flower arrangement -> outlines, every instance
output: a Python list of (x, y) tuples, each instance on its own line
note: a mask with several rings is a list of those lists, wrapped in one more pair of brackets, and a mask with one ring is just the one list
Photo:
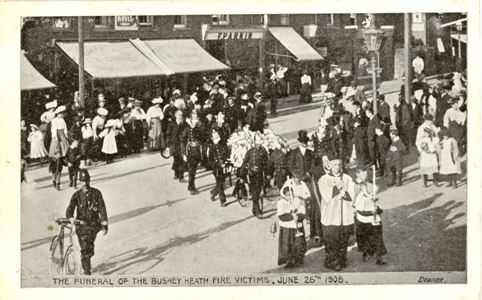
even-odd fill
[(231, 149), (231, 153), (230, 160), (233, 165), (238, 168), (242, 165), (246, 152), (254, 146), (254, 139), (256, 134), (261, 138), (261, 144), (269, 153), (269, 150), (273, 150), (289, 146), (285, 139), (273, 133), (273, 131), (269, 129), (265, 129), (264, 133), (257, 133), (248, 130), (235, 132), (231, 135), (227, 142), (228, 147)]

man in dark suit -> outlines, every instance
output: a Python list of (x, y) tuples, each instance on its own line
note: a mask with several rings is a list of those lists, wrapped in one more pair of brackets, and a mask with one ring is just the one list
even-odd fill
[(386, 101), (385, 100), (385, 95), (379, 95), (378, 98), (378, 114), (381, 120), (385, 121), (386, 120), (390, 120), (390, 107)]
[(415, 131), (423, 122), (423, 110), (421, 104), (417, 101), (416, 97), (412, 95), (410, 98), (409, 109), (411, 113), (411, 117), (413, 122), (413, 129), (410, 138), (410, 140), (413, 145), (415, 144), (416, 136)]
[(194, 195), (199, 193), (195, 186), (195, 180), (196, 172), (198, 165), (202, 158), (201, 153), (202, 150), (203, 134), (201, 126), (201, 122), (199, 120), (198, 112), (194, 109), (191, 114), (191, 118), (189, 122), (188, 126), (185, 127), (181, 136), (181, 151), (183, 156), (183, 160), (187, 163), (189, 177), (188, 190)]
[(315, 169), (315, 154), (309, 149), (307, 149), (307, 144), (309, 140), (308, 135), (306, 130), (302, 130), (298, 132), (298, 140), (300, 143), (299, 147), (292, 151), (288, 159), (288, 170), (292, 176), (296, 172), (302, 175), (300, 179), (306, 183), (312, 193), (307, 202), (307, 214), (310, 220), (310, 237), (318, 243), (322, 237), (320, 207), (320, 203), (318, 203), (316, 197), (313, 197), (313, 192), (315, 187), (312, 182), (314, 182), (312, 177)]
[(436, 109), (434, 125), (438, 127), (442, 127), (443, 125), (443, 119), (445, 115), (445, 112), (452, 106), (448, 103), (452, 100), (447, 90), (449, 88), (447, 84), (442, 84), (440, 87), (440, 94), (436, 99)]
[(167, 143), (173, 156), (173, 160), (172, 169), (174, 172), (174, 180), (184, 181), (185, 164), (182, 157), (181, 144), (181, 137), (183, 132), (187, 125), (184, 121), (183, 114), (182, 110), (177, 110), (174, 115), (175, 115), (175, 119), (170, 122), (167, 129)]
[(399, 104), (396, 108), (396, 126), (400, 134), (400, 137), (403, 143), (408, 147), (411, 143), (412, 135), (414, 135), (414, 123), (412, 119), (411, 111), (408, 104), (401, 95), (399, 98)]
[(387, 157), (387, 168), (389, 171), (391, 177), (391, 181), (387, 184), (392, 187), (396, 182), (397, 186), (402, 186), (403, 162), (403, 156), (406, 152), (406, 147), (403, 143), (399, 137), (398, 130), (394, 129), (390, 133), (392, 143), (391, 144)]
[(375, 129), (380, 126), (380, 121), (378, 117), (379, 116), (374, 115), (373, 109), (370, 106), (366, 111), (366, 115), (368, 119), (367, 132), (368, 148), (369, 160), (369, 164), (373, 164), (373, 165), (377, 166), (376, 145), (376, 136)]
[(208, 149), (208, 158), (212, 168), (216, 183), (215, 188), (211, 192), (211, 200), (214, 201), (216, 196), (219, 195), (220, 203), (222, 207), (226, 207), (226, 197), (224, 192), (225, 186), (225, 181), (226, 177), (225, 166), (226, 162), (229, 157), (229, 150), (225, 143), (223, 143), (220, 133), (220, 128), (214, 128), (211, 130), (212, 134), (212, 145)]

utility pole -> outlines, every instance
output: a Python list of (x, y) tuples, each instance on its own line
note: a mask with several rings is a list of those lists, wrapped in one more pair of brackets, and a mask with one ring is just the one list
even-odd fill
[(83, 17), (79, 16), (78, 19), (78, 38), (79, 60), (79, 89), (78, 87), (79, 94), (78, 92), (79, 98), (79, 103), (81, 107), (85, 107), (85, 99), (84, 94), (85, 96), (84, 85), (84, 50), (83, 29)]
[(412, 82), (411, 75), (411, 63), (410, 65), (411, 55), (411, 13), (404, 13), (404, 39), (405, 57), (405, 61), (404, 59), (405, 65), (405, 76), (404, 89), (405, 101), (409, 101), (411, 94), (411, 86)]

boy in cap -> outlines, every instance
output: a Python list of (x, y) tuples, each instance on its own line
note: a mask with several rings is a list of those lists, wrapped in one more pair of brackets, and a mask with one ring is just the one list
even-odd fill
[(403, 165), (403, 156), (406, 152), (407, 148), (399, 137), (398, 129), (395, 129), (390, 132), (391, 144), (386, 160), (387, 162), (387, 169), (389, 170), (391, 178), (391, 182), (387, 185), (392, 186), (396, 183), (400, 187), (402, 183)]
[(66, 159), (68, 167), (69, 176), (70, 184), (69, 186), (72, 187), (77, 188), (77, 176), (80, 169), (81, 153), (81, 152), (78, 146), (78, 140), (72, 140), (72, 141), (67, 151), (66, 155)]

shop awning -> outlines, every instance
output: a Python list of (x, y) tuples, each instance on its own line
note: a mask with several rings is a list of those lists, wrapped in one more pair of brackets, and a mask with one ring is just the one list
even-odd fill
[(146, 40), (142, 41), (169, 70), (176, 74), (183, 73), (205, 72), (212, 71), (229, 69), (230, 68), (213, 57), (206, 51), (193, 39), (168, 39), (166, 40)]
[(31, 90), (46, 89), (53, 88), (57, 86), (51, 82), (41, 75), (33, 66), (23, 53), (21, 53), (20, 58), (20, 65), (21, 69), (20, 71), (21, 75), (20, 80), (20, 86), (22, 91)]
[(460, 41), (466, 44), (467, 44), (467, 34), (451, 34), (451, 38), (456, 39), (454, 40), (459, 40), (460, 37)]
[[(152, 62), (149, 58), (144, 55), (129, 41), (121, 42), (84, 42), (84, 70), (94, 78), (99, 79), (139, 77), (148, 76), (168, 75), (169, 73)], [(57, 42), (57, 44), (77, 65), (79, 61), (78, 43)]]
[(323, 60), (322, 56), (307, 43), (293, 28), (289, 27), (269, 27), (268, 29), (271, 34), (288, 50), (295, 56), (298, 61), (310, 61)]

